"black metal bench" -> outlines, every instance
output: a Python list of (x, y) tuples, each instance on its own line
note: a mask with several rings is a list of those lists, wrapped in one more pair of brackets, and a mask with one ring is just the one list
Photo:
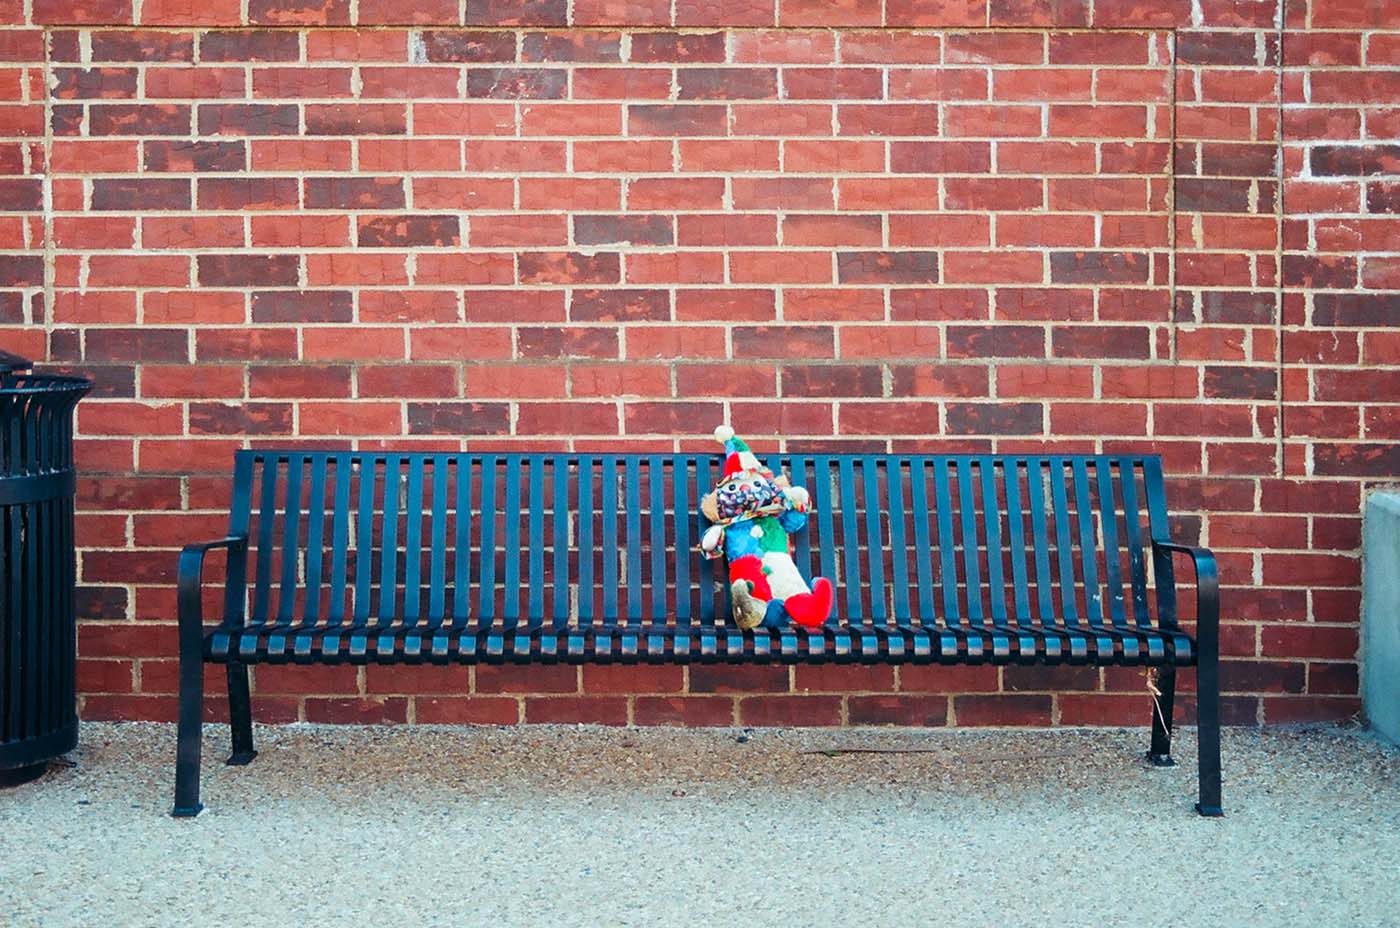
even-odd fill
[[(253, 759), (248, 666), (260, 663), (637, 662), (865, 662), (1149, 665), (1159, 668), (1149, 760), (1169, 765), (1176, 667), (1198, 667), (1199, 813), (1220, 815), (1217, 571), (1210, 551), (1171, 542), (1160, 459), (1153, 456), (895, 455), (789, 454), (765, 456), (765, 464), (810, 490), (815, 513), (796, 541), (797, 564), (836, 583), (836, 617), (824, 629), (737, 629), (730, 621), (723, 574), (694, 551), (702, 530), (695, 507), (719, 474), (719, 457), (693, 454), (538, 454), (255, 451), (237, 453), (228, 537), (184, 548), (179, 563), (180, 720), (174, 815), (198, 815), (204, 663), (226, 665), (234, 765)], [(207, 552), (221, 547), (228, 553), (222, 620), (210, 628), (203, 621), (201, 575)], [(1190, 556), (1196, 571), (1196, 637), (1179, 628), (1173, 554)]]

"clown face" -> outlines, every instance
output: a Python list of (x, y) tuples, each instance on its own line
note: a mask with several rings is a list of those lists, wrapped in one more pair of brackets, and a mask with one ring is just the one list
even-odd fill
[(775, 478), (756, 471), (741, 471), (732, 475), (719, 484), (715, 491), (715, 510), (719, 520), (730, 520), (756, 514), (766, 507), (784, 505), (784, 489), (787, 481), (782, 478)]

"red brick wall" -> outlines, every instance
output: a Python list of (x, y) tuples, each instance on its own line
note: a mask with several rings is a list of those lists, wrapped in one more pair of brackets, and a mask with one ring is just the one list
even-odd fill
[[(174, 716), (173, 558), (181, 541), (220, 533), (230, 452), (255, 441), (435, 447), (694, 448), (721, 419), (770, 446), (908, 450), (1151, 449), (1166, 456), (1182, 533), (1216, 548), (1224, 571), (1226, 719), (1243, 723), (1342, 718), (1356, 712), (1360, 499), (1400, 470), (1400, 2), (1187, 0), (633, 0), (224, 2), (0, 0), (0, 344), (97, 377), (98, 393), (81, 407), (81, 679), (87, 718)], [(1142, 677), (1122, 669), (930, 668), (375, 669), (257, 670), (256, 709), (267, 720), (1021, 723), (1146, 723)]]

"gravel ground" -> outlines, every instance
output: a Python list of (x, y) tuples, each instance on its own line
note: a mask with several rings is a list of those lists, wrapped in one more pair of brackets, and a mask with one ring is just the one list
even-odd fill
[[(293, 726), (258, 729), (260, 757), (248, 767), (222, 767), (227, 729), (206, 727), (203, 815), (193, 821), (170, 819), (174, 726), (147, 724), (86, 724), (74, 766), (0, 793), (0, 924), (10, 928), (190, 926), (648, 926), (984, 926), (1395, 926), (1400, 918), (1400, 752), (1363, 733), (1330, 729), (1226, 731), (1226, 818), (1206, 821), (1194, 815), (1194, 737), (1188, 730), (1178, 737), (1179, 767), (1159, 771), (1140, 761), (1144, 731), (637, 730), (555, 726), (488, 728)], [(873, 748), (906, 753), (803, 753), (836, 748)]]

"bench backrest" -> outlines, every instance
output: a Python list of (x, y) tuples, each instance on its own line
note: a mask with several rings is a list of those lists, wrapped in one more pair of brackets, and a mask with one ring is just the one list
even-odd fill
[[(255, 450), (237, 454), (230, 531), (250, 535), (248, 621), (330, 623), (384, 621), (497, 625), (661, 621), (712, 624), (729, 614), (721, 569), (694, 551), (704, 527), (696, 505), (720, 473), (720, 456), (687, 454), (535, 454), (330, 452)], [(1152, 456), (1109, 456), (760, 454), (760, 458), (811, 492), (815, 510), (807, 530), (794, 537), (796, 561), (810, 575), (828, 576), (837, 586), (837, 614), (847, 622), (935, 621), (984, 623), (1011, 615), (1049, 624), (1151, 624), (1149, 549), (1143, 537), (1167, 538), (1167, 513), (1160, 460)]]

